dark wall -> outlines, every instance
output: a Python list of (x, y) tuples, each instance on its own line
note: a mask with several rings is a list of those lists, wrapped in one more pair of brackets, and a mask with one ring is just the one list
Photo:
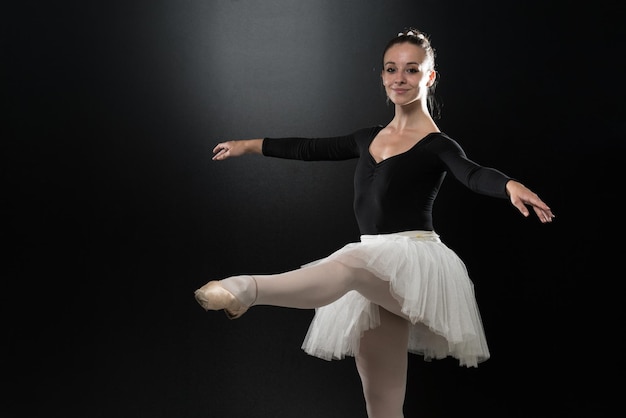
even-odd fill
[(112, 417), (365, 417), (360, 384), (352, 359), (331, 363), (307, 356), (299, 348), (314, 312), (258, 306), (236, 322), (219, 313), (203, 313), (192, 292), (209, 280), (239, 273), (270, 273), (296, 268), (359, 238), (351, 207), (353, 162), (307, 163), (248, 156), (219, 163), (211, 161), (212, 149), (220, 140), (282, 135), (321, 136), (347, 133), (362, 126), (389, 122), (393, 109), (386, 105), (379, 78), (381, 54), (386, 41), (407, 25), (429, 32), (438, 54), (440, 81), (437, 92), (443, 111), (439, 127), (461, 143), (471, 158), (504, 171), (535, 189), (554, 209), (558, 220), (550, 226), (520, 216), (507, 202), (475, 195), (450, 180), (445, 183), (435, 208), (435, 226), (444, 241), (464, 259), (474, 281), (493, 358), (476, 369), (461, 369), (452, 359), (428, 363), (411, 355), (406, 417), (442, 417), (463, 411), (494, 417), (605, 416), (612, 398), (604, 375), (617, 367), (621, 354), (613, 351), (616, 322), (621, 313), (614, 271), (620, 245), (608, 242), (624, 232), (618, 200), (624, 160), (623, 75), (617, 66), (624, 40), (620, 7), (596, 2), (593, 9), (576, 10), (567, 2), (322, 1), (187, 1), (63, 2), (25, 2), (3, 13), (3, 182), (6, 188), (4, 235), (7, 244), (3, 300), (10, 388), (7, 416)]

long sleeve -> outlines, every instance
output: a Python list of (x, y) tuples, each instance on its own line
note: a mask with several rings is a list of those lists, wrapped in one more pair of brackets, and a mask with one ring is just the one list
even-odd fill
[(278, 138), (264, 138), (262, 149), (262, 155), (280, 158), (301, 160), (308, 161), (325, 161), (332, 160), (336, 161), (357, 158), (361, 155), (357, 143), (357, 136), (362, 135), (365, 130), (361, 130), (351, 134), (342, 136), (319, 138), (304, 138), (300, 137)]
[(459, 144), (447, 136), (447, 140), (439, 141), (434, 145), (437, 149), (437, 154), (446, 167), (448, 172), (457, 180), (474, 192), (493, 197), (500, 198), (508, 198), (506, 191), (506, 183), (513, 179), (500, 171), (493, 168), (482, 166), (469, 159)]

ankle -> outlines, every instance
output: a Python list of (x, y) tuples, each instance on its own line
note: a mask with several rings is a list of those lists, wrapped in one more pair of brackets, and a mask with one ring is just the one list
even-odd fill
[(254, 305), (258, 296), (258, 286), (255, 278), (250, 275), (240, 275), (238, 276), (232, 276), (220, 281), (220, 284), (227, 290), (234, 295), (241, 304), (247, 307)]

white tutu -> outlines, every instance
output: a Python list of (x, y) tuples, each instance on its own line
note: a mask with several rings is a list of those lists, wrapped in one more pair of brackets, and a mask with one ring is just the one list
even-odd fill
[[(409, 352), (422, 355), (426, 361), (451, 356), (459, 360), (461, 366), (473, 367), (490, 357), (473, 287), (464, 263), (452, 250), (442, 243), (436, 233), (429, 231), (410, 231), (395, 234), (363, 235), (360, 242), (348, 244), (327, 257), (308, 264), (308, 266), (332, 260), (340, 262), (350, 267), (367, 269), (390, 284), (390, 292), (401, 304), (402, 310), (410, 319), (411, 323), (408, 348)], [(302, 346), (306, 353), (327, 360), (340, 359), (358, 353), (360, 338), (365, 331), (379, 326), (380, 322), (378, 307), (356, 291), (350, 291), (335, 302), (317, 309)]]

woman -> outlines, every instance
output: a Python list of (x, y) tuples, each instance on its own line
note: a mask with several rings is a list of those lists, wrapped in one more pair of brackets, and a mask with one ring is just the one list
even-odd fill
[(317, 310), (302, 347), (309, 354), (328, 360), (354, 356), (362, 384), (369, 418), (402, 418), (407, 374), (407, 352), (423, 355), (426, 360), (453, 356), (464, 366), (473, 367), (490, 357), (473, 289), (464, 264), (454, 252), (442, 243), (433, 229), (432, 206), (446, 173), (477, 193), (509, 200), (527, 218), (530, 206), (542, 223), (552, 222), (554, 216), (550, 208), (532, 191), (519, 182), (492, 168), (483, 167), (468, 159), (459, 144), (439, 130), (430, 113), (429, 100), (437, 80), (434, 51), (427, 36), (412, 27), (390, 40), (383, 52), (382, 82), (388, 98), (395, 106), (394, 118), (386, 125), (363, 128), (349, 135), (329, 138), (271, 138), (227, 141), (215, 145), (213, 160), (219, 161), (249, 153), (300, 160), (335, 160), (356, 159), (354, 208), (361, 235), (360, 242), (348, 244), (329, 256), (292, 271), (271, 275), (242, 275), (209, 282), (195, 292), (196, 300), (207, 310), (223, 310), (231, 318), (238, 318), (252, 305), (268, 305)]

